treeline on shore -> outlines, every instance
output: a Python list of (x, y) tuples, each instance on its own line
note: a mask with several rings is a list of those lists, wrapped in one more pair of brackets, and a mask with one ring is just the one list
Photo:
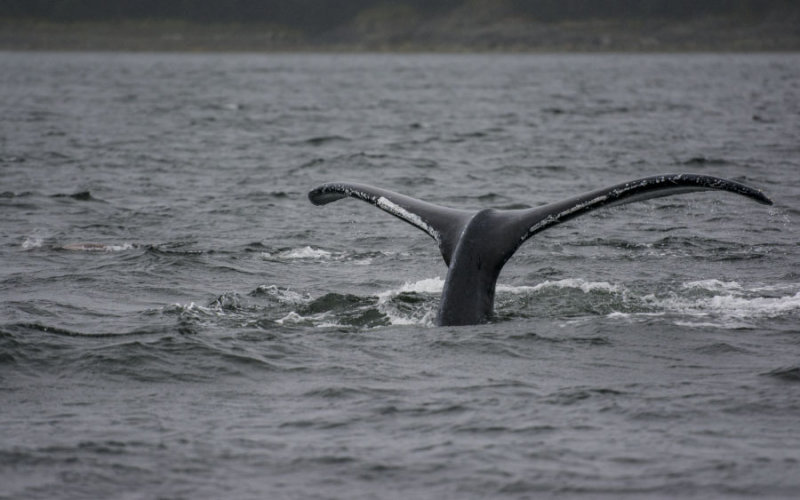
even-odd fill
[(199, 23), (255, 23), (281, 26), (303, 32), (332, 30), (352, 22), (360, 16), (384, 12), (404, 12), (427, 18), (447, 15), (454, 11), (474, 11), (477, 16), (491, 9), (493, 14), (539, 22), (584, 21), (588, 20), (653, 19), (676, 20), (704, 17), (725, 17), (741, 19), (756, 19), (774, 12), (800, 11), (800, 3), (795, 0), (388, 0), (201, 0), (3, 0), (0, 4), (0, 18), (65, 22), (146, 20), (172, 20)]
[(77, 50), (258, 51), (309, 50), (454, 51), (800, 51), (800, 1), (791, 0), (224, 0), (0, 0), (0, 50)]

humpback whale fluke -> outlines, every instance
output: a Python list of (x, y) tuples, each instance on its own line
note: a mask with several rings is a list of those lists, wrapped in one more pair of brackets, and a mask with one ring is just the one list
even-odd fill
[(771, 205), (772, 201), (761, 191), (737, 182), (711, 176), (691, 174), (670, 174), (643, 178), (592, 191), (566, 200), (528, 209), (507, 210), (489, 209), (474, 211), (447, 208), (387, 190), (362, 184), (342, 182), (324, 184), (309, 192), (309, 200), (316, 205), (323, 205), (345, 197), (352, 197), (368, 202), (424, 231), (436, 241), (448, 268), (437, 319), (439, 325), (465, 325), (485, 322), (491, 317), (497, 278), (503, 267), (523, 242), (537, 233), (578, 216), (600, 208), (609, 207), (660, 197), (698, 191), (717, 190), (728, 191), (745, 196), (765, 205)]

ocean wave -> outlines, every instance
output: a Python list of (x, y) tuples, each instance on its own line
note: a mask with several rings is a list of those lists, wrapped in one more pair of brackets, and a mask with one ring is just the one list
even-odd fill
[(354, 265), (370, 265), (376, 257), (387, 257), (395, 255), (394, 253), (381, 251), (361, 253), (345, 251), (333, 251), (311, 246), (303, 246), (294, 248), (282, 249), (271, 251), (261, 251), (261, 257), (263, 260), (275, 262), (317, 261), (324, 262), (347, 262)]
[(707, 280), (702, 280), (687, 282), (682, 284), (682, 288), (689, 289), (700, 289), (715, 292), (721, 291), (742, 290), (742, 285), (734, 281), (727, 282), (716, 279), (705, 279)]
[(679, 319), (674, 322), (681, 326), (694, 327), (745, 328), (754, 326), (754, 322), (760, 319), (775, 318), (800, 312), (800, 292), (795, 294), (778, 297), (750, 297), (732, 294), (720, 295), (698, 298), (683, 297), (676, 295), (664, 298), (649, 296), (645, 297), (645, 302), (671, 313), (680, 315), (684, 319)]
[(62, 245), (47, 243), (48, 239), (42, 231), (37, 230), (24, 237), (20, 245), (23, 250), (32, 250), (42, 248), (80, 252), (120, 252), (139, 248), (139, 245), (129, 242), (111, 243), (89, 242), (81, 242), (61, 244)]
[(378, 293), (379, 302), (384, 302), (397, 295), (404, 293), (428, 293), (432, 294), (437, 293), (441, 293), (444, 285), (444, 280), (438, 276), (433, 278), (427, 278), (412, 282), (405, 282), (400, 287), (382, 292)]
[(287, 288), (282, 288), (275, 285), (261, 285), (247, 295), (254, 297), (268, 297), (282, 304), (296, 305), (310, 302), (311, 298), (308, 294), (302, 294)]
[[(753, 326), (758, 320), (777, 318), (800, 312), (800, 285), (788, 286), (760, 286), (746, 287), (737, 282), (714, 279), (688, 281), (679, 285), (679, 289), (665, 288), (656, 292), (646, 292), (631, 286), (603, 281), (591, 281), (579, 278), (572, 278), (556, 281), (547, 281), (531, 286), (518, 286), (498, 285), (499, 316), (528, 317), (532, 311), (534, 316), (546, 314), (564, 317), (592, 317), (600, 314), (609, 319), (628, 320), (668, 316), (673, 323), (680, 326), (695, 327), (740, 328)], [(775, 296), (764, 294), (777, 290), (790, 293)]]
[(281, 325), (296, 325), (313, 326), (319, 328), (334, 328), (347, 326), (332, 319), (333, 313), (329, 311), (305, 316), (300, 314), (295, 311), (290, 311), (289, 313), (275, 321), (276, 324)]
[(800, 382), (800, 366), (791, 366), (789, 367), (784, 367), (775, 369), (768, 372), (763, 375), (772, 377), (781, 380), (795, 383)]
[(287, 250), (278, 254), (280, 258), (291, 260), (294, 259), (329, 259), (334, 255), (330, 252), (322, 249), (307, 246), (299, 248)]
[(3, 326), (7, 331), (12, 332), (17, 330), (27, 332), (39, 332), (51, 335), (67, 337), (98, 338), (116, 338), (159, 334), (163, 333), (162, 329), (152, 326), (140, 327), (128, 330), (104, 331), (86, 331), (67, 325), (57, 325), (40, 322), (20, 322), (8, 324)]
[[(549, 280), (533, 285), (516, 285), (500, 284), (497, 288), (496, 321), (517, 321), (540, 317), (546, 317), (571, 321), (588, 321), (599, 316), (608, 320), (629, 322), (657, 320), (691, 328), (713, 328), (734, 329), (755, 327), (761, 320), (796, 316), (800, 311), (800, 284), (789, 290), (777, 286), (783, 293), (775, 294), (775, 287), (753, 286), (747, 287), (737, 282), (717, 279), (694, 280), (651, 291), (636, 285), (575, 278)], [(316, 296), (303, 291), (272, 285), (262, 285), (248, 293), (224, 292), (205, 305), (193, 302), (173, 304), (163, 309), (163, 314), (177, 314), (180, 330), (190, 334), (207, 326), (225, 324), (235, 327), (262, 328), (273, 326), (360, 329), (400, 326), (430, 327), (434, 325), (441, 293), (446, 281), (439, 276), (406, 282), (371, 294), (360, 294), (332, 292)]]
[(406, 325), (433, 326), (436, 312), (433, 306), (433, 297), (441, 293), (444, 285), (444, 280), (438, 276), (434, 278), (423, 279), (413, 282), (406, 282), (398, 288), (388, 290), (378, 294), (378, 309), (386, 315), (392, 325)]
[(71, 243), (60, 246), (60, 249), (71, 251), (96, 252), (118, 252), (130, 250), (138, 248), (138, 245), (128, 242), (117, 244), (110, 244), (91, 242), (86, 242), (82, 243)]
[(90, 191), (86, 190), (87, 191), (83, 191), (72, 193), (59, 193), (51, 195), (52, 198), (68, 198), (73, 199), (79, 201), (102, 201), (92, 196)]
[(606, 282), (595, 282), (589, 281), (579, 278), (569, 278), (565, 279), (552, 281), (545, 281), (536, 285), (530, 286), (522, 286), (498, 285), (496, 291), (516, 294), (520, 294), (536, 292), (555, 289), (576, 289), (586, 293), (596, 292), (617, 293), (621, 291), (621, 286)]
[(284, 326), (293, 325), (313, 326), (319, 328), (370, 328), (405, 325), (432, 326), (435, 315), (435, 306), (444, 281), (439, 277), (411, 282), (407, 282), (398, 287), (389, 289), (376, 294), (363, 296), (350, 294), (329, 293), (313, 298), (308, 295), (272, 286), (259, 287), (256, 292), (250, 294), (258, 297), (266, 296), (290, 308), (273, 311), (279, 316), (273, 323)]
[(30, 250), (40, 248), (44, 245), (44, 237), (39, 234), (35, 233), (25, 236), (21, 244), (21, 248), (24, 250)]

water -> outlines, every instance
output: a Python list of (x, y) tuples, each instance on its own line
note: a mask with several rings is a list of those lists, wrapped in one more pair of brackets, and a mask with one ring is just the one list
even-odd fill
[[(800, 56), (795, 54), (713, 55), (238, 55), (0, 53), (0, 202), (3, 215), (0, 234), (0, 498), (360, 498), (719, 497), (796, 497), (800, 489), (800, 250), (796, 222), (800, 200)], [(719, 175), (763, 188), (777, 203), (771, 209), (727, 193), (698, 193), (592, 213), (527, 241), (501, 274), (494, 322), (472, 327), (432, 327), (446, 269), (432, 240), (421, 232), (355, 199), (315, 208), (306, 199), (307, 191), (324, 181), (354, 179), (457, 208), (533, 206), (648, 174), (683, 171)]]

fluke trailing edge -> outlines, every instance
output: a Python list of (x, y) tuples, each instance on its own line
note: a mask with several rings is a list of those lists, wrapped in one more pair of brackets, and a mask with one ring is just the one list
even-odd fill
[(348, 196), (368, 202), (426, 232), (437, 242), (448, 269), (437, 319), (438, 325), (465, 325), (485, 322), (491, 317), (497, 278), (503, 267), (523, 242), (537, 233), (578, 216), (600, 208), (616, 206), (648, 199), (697, 191), (716, 190), (728, 191), (748, 197), (762, 204), (771, 205), (772, 201), (759, 190), (736, 182), (711, 176), (690, 174), (670, 174), (643, 178), (600, 189), (562, 201), (530, 209), (508, 210), (486, 209), (475, 211), (447, 208), (390, 191), (362, 184), (341, 182), (324, 184), (309, 192), (309, 200), (316, 205), (323, 205)]

